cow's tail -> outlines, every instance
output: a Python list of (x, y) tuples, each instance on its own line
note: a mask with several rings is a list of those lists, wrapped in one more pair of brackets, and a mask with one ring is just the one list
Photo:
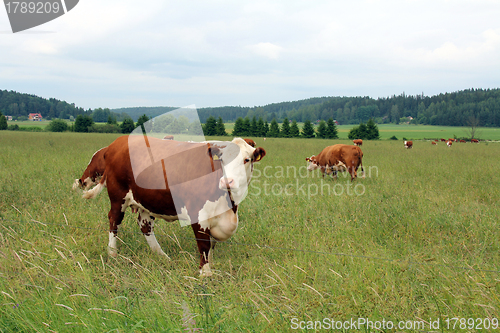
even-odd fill
[(101, 179), (99, 183), (93, 188), (91, 190), (85, 191), (84, 192), (82, 197), (86, 199), (93, 199), (98, 196), (103, 189), (105, 186), (106, 188), (106, 174), (104, 174)]

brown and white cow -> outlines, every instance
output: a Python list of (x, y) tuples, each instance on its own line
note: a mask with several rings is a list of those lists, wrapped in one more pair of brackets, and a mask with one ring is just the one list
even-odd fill
[(194, 143), (182, 142), (130, 135), (118, 138), (108, 148), (105, 154), (106, 164), (104, 176), (99, 184), (91, 190), (84, 193), (84, 198), (94, 198), (101, 192), (106, 182), (111, 206), (109, 213), (109, 233), (108, 254), (117, 257), (117, 239), (118, 225), (122, 222), (126, 208), (130, 207), (139, 211), (138, 223), (149, 245), (154, 252), (165, 255), (154, 234), (154, 219), (160, 218), (166, 221), (183, 221), (192, 226), (200, 254), (200, 274), (204, 276), (211, 275), (209, 260), (215, 242), (228, 240), (237, 229), (238, 223), (237, 207), (244, 197), (253, 172), (253, 164), (261, 160), (267, 152), (262, 148), (252, 148), (243, 139), (237, 138), (230, 142), (214, 142)]
[(248, 144), (253, 147), (256, 147), (256, 145), (255, 141), (251, 139), (245, 138), (244, 141)]
[(471, 139), (471, 143), (478, 143), (480, 142), (476, 139)]
[(450, 140), (448, 141), (446, 142), (448, 143), (446, 143), (448, 147), (451, 147), (452, 145), (452, 141)]
[(80, 179), (75, 179), (73, 186), (73, 191), (79, 188), (87, 190), (92, 186), (98, 183), (103, 175), (105, 170), (105, 166), (104, 155), (108, 147), (104, 147), (94, 153), (86, 169)]
[(353, 141), (354, 145), (357, 146), (362, 146), (363, 142), (362, 139), (356, 139), (354, 140)]
[(404, 141), (404, 147), (407, 149), (411, 149), (413, 146), (413, 142), (411, 141)]
[(365, 178), (365, 172), (362, 163), (363, 154), (360, 147), (351, 145), (339, 144), (326, 147), (318, 154), (305, 159), (308, 163), (307, 170), (312, 171), (319, 168), (323, 174), (331, 174), (335, 177), (337, 176), (337, 172), (341, 172), (348, 171), (351, 175), (351, 181), (357, 177), (357, 171), (359, 167), (361, 167), (362, 173), (362, 178)]

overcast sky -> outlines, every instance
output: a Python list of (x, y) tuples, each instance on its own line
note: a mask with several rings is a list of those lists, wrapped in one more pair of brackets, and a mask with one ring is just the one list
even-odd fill
[(246, 1), (224, 0), (182, 1), (80, 0), (77, 6), (65, 15), (45, 24), (20, 33), (12, 34), (5, 8), (0, 8), (0, 88), (64, 100), (85, 108), (145, 106), (184, 106), (194, 104), (198, 107), (234, 105), (251, 106), (323, 96), (369, 96), (375, 98), (402, 94), (414, 95), (423, 93), (427, 96), (471, 88), (500, 88), (500, 0), (446, 1), (442, 0), (388, 1), (325, 1), (321, 0), (287, 1)]

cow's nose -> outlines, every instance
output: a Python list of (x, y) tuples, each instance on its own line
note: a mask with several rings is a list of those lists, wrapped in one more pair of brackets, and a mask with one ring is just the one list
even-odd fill
[(232, 178), (227, 178), (223, 177), (220, 179), (219, 188), (222, 189), (229, 189), (234, 187), (235, 183), (234, 179)]

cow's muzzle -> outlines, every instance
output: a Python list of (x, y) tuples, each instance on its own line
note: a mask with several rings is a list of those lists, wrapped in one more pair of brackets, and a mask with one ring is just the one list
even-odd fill
[(219, 188), (224, 190), (225, 189), (229, 190), (230, 189), (235, 187), (236, 185), (235, 179), (231, 178), (222, 177), (220, 180), (219, 184)]

